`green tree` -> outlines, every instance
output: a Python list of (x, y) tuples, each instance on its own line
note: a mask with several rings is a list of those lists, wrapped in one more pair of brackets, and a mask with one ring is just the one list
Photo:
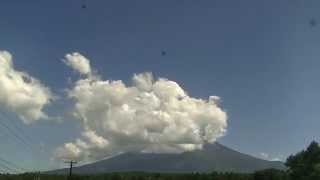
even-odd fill
[(289, 167), (289, 173), (292, 180), (309, 180), (320, 179), (320, 148), (318, 143), (314, 141), (308, 146), (308, 148), (307, 149), (300, 152), (294, 155), (289, 156), (286, 162), (286, 166)]
[(281, 170), (273, 169), (267, 169), (265, 170), (257, 171), (253, 174), (254, 180), (288, 180), (288, 177), (286, 172)]

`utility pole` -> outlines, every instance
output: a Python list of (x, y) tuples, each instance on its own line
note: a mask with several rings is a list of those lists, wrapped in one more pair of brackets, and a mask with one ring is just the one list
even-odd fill
[(77, 163), (76, 161), (71, 161), (73, 160), (70, 161), (64, 162), (70, 164), (69, 172), (69, 176), (68, 179), (71, 180), (72, 174), (73, 165)]
[(41, 180), (41, 177), (40, 172), (34, 172), (34, 176), (35, 174), (34, 179), (35, 180)]

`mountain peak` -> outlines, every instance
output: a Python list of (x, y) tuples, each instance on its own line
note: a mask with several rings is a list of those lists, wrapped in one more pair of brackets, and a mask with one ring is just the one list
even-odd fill
[[(252, 172), (258, 170), (272, 168), (279, 169), (283, 169), (285, 168), (282, 162), (273, 162), (260, 159), (233, 150), (217, 142), (212, 144), (208, 143), (204, 145), (202, 150), (191, 151), (178, 154), (171, 154), (139, 153), (130, 152), (121, 154), (117, 156), (90, 164), (77, 167), (74, 170), (75, 173), (86, 174), (90, 174), (112, 172), (136, 171), (153, 172), (173, 172), (177, 173), (200, 172), (207, 172), (218, 171), (223, 172), (227, 171), (240, 172)], [(63, 169), (50, 172), (51, 173), (67, 173), (67, 169)]]

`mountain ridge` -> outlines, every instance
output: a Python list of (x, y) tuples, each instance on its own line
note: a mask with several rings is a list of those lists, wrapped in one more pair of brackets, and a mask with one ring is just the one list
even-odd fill
[[(73, 172), (77, 174), (95, 174), (111, 172), (130, 172), (135, 171), (152, 172), (175, 173), (206, 172), (210, 172), (214, 171), (223, 172), (229, 171), (234, 172), (252, 172), (259, 170), (271, 168), (280, 169), (285, 169), (283, 162), (277, 161), (269, 161), (236, 151), (219, 143), (212, 144), (205, 144), (201, 150), (190, 151), (177, 154), (161, 153), (151, 153), (129, 152), (114, 156), (110, 158), (76, 167), (74, 167)], [(66, 174), (69, 170), (67, 169), (62, 169), (50, 171), (47, 173), (54, 174)]]

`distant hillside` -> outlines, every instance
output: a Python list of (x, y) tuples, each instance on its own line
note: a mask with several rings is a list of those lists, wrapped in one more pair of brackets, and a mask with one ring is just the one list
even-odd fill
[[(175, 172), (179, 173), (192, 172), (203, 172), (222, 171), (245, 172), (252, 172), (258, 170), (270, 168), (283, 169), (285, 168), (283, 163), (278, 161), (268, 161), (256, 158), (252, 156), (241, 153), (231, 149), (218, 143), (205, 145), (203, 149), (194, 151), (177, 154), (164, 154), (142, 153), (126, 153), (104, 160), (74, 168), (74, 173), (81, 174), (87, 174), (111, 172), (137, 171), (154, 172)], [(68, 172), (68, 169), (62, 169), (58, 170), (52, 171), (50, 173), (64, 174)]]

